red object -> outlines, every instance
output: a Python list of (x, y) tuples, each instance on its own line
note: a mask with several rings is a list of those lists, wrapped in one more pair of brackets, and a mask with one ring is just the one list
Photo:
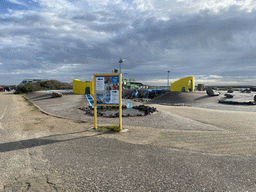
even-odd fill
[(1, 91), (5, 90), (3, 89), (5, 88), (1, 87)]

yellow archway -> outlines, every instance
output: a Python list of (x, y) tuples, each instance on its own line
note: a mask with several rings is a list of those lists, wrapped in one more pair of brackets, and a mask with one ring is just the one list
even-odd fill
[(195, 78), (192, 76), (188, 76), (190, 77), (186, 77), (178, 80), (172, 83), (171, 84), (171, 92), (178, 92), (187, 91), (191, 90), (189, 91), (194, 91), (195, 89)]
[[(80, 81), (79, 79), (74, 79), (73, 82), (73, 93), (78, 94), (93, 94), (94, 90), (93, 81), (87, 82)], [(88, 92), (90, 93), (86, 93), (86, 91)]]

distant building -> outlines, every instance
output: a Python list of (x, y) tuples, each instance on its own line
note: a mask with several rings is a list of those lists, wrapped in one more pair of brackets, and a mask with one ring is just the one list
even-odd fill
[(122, 79), (122, 84), (123, 88), (128, 89), (138, 89), (142, 88), (143, 84), (138, 82), (137, 81), (136, 83), (134, 78), (130, 78), (129, 81), (124, 77)]
[(204, 91), (205, 87), (204, 88), (204, 84), (198, 84), (197, 89), (199, 91)]
[(41, 81), (47, 81), (47, 79), (25, 79), (19, 84), (22, 85), (23, 85), (27, 83), (31, 83), (29, 82), (33, 83)]

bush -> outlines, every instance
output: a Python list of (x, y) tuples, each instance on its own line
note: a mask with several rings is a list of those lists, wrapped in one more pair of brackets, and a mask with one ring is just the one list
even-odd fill
[(230, 90), (234, 89), (230, 86), (226, 86), (225, 89)]
[(18, 89), (13, 93), (17, 94), (22, 93), (29, 93), (33, 91), (32, 86), (30, 84), (32, 83), (29, 83), (24, 85), (20, 85), (16, 88)]
[(41, 81), (34, 83), (28, 83), (24, 85), (19, 85), (14, 93), (16, 94), (25, 93), (30, 93), (34, 91), (47, 90), (56, 90), (67, 89), (71, 89), (74, 87), (71, 84), (65, 83), (60, 82), (56, 80), (50, 80), (46, 81)]

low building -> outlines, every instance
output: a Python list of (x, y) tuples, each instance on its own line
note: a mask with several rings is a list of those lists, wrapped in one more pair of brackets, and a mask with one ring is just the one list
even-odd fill
[(25, 79), (19, 84), (22, 85), (32, 82), (30, 83), (33, 83), (41, 81), (47, 81), (47, 79)]

